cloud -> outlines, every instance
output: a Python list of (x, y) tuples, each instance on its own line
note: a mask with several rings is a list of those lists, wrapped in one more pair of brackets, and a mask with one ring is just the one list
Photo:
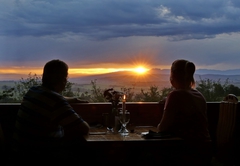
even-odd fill
[(197, 0), (193, 2), (189, 0), (176, 1), (170, 0), (157, 1), (153, 0), (148, 1), (144, 0), (125, 0), (121, 1), (117, 0), (68, 0), (49, 1), (39, 0), (19, 0), (17, 1), (4, 1), (1, 5), (1, 27), (0, 35), (5, 36), (34, 36), (38, 37), (47, 36), (53, 36), (57, 37), (66, 33), (73, 33), (76, 35), (83, 35), (94, 39), (101, 40), (111, 38), (135, 36), (168, 36), (172, 40), (201, 39), (214, 37), (219, 34), (239, 32), (240, 22), (239, 20), (240, 10), (238, 1), (216, 0), (206, 1), (208, 0)]
[(152, 65), (153, 67), (168, 66), (174, 60), (178, 58), (184, 58), (196, 62), (196, 66), (207, 68), (238, 68), (240, 59), (239, 53), (240, 23), (240, 0), (183, 0), (179, 1), (173, 0), (60, 0), (0, 0), (0, 66), (42, 66), (47, 61), (54, 58), (61, 59), (69, 63), (71, 67), (99, 67), (104, 65), (107, 67), (117, 67), (128, 64), (135, 63), (141, 60)]

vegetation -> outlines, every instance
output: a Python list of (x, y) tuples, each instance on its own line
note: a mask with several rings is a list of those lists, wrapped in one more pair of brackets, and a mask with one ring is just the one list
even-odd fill
[[(227, 78), (224, 84), (220, 84), (220, 80), (215, 81), (208, 79), (204, 80), (200, 78), (200, 82), (196, 82), (196, 89), (201, 92), (208, 102), (215, 101), (220, 101), (228, 94), (235, 94), (236, 96), (240, 96), (240, 88), (229, 83)], [(41, 78), (35, 74), (33, 76), (30, 72), (27, 79), (22, 78), (17, 82), (15, 83), (14, 88), (6, 85), (2, 86), (2, 92), (0, 92), (0, 102), (5, 103), (21, 102), (23, 97), (30, 87), (34, 86), (41, 85)], [(127, 97), (127, 102), (157, 102), (163, 100), (172, 89), (173, 88), (164, 88), (160, 90), (157, 86), (150, 86), (148, 90), (146, 91), (142, 89), (140, 93), (134, 94), (134, 87), (130, 88), (125, 87), (121, 88), (121, 92), (125, 93)], [(103, 89), (97, 85), (97, 80), (93, 80), (91, 83), (91, 88), (89, 91), (81, 92), (79, 88), (75, 91), (72, 90), (74, 84), (68, 81), (62, 95), (70, 97), (77, 97), (84, 100), (88, 100), (90, 102), (107, 102), (103, 94), (106, 89)]]
[(200, 81), (198, 82), (197, 83), (196, 89), (201, 92), (208, 102), (217, 101), (222, 101), (223, 98), (228, 94), (233, 94), (237, 96), (240, 96), (240, 88), (231, 84), (229, 84), (228, 79), (226, 79), (224, 84), (221, 84), (220, 82), (220, 78), (218, 81), (214, 81), (209, 79), (206, 79), (204, 80), (200, 78)]

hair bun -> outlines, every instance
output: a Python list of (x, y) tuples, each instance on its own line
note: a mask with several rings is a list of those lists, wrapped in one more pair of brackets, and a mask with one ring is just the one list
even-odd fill
[(187, 75), (193, 75), (195, 71), (195, 67), (194, 63), (190, 62), (186, 62), (185, 67), (185, 71)]

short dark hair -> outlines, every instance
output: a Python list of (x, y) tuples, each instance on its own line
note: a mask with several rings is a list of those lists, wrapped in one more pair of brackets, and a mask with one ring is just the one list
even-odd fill
[(50, 88), (52, 90), (54, 86), (58, 84), (58, 82), (64, 79), (68, 76), (68, 65), (64, 62), (58, 59), (54, 59), (46, 63), (43, 70), (42, 81), (43, 86)]

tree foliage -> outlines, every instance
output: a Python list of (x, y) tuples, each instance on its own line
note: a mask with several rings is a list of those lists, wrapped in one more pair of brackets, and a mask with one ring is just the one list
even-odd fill
[(3, 102), (14, 102), (13, 96), (14, 94), (14, 88), (9, 87), (6, 85), (5, 84), (2, 88), (3, 91), (0, 93), (0, 101)]
[(228, 79), (227, 78), (223, 84), (222, 85), (220, 79), (216, 81), (208, 79), (201, 79), (201, 77), (200, 76), (200, 81), (197, 82), (197, 86), (196, 89), (202, 93), (206, 100), (207, 101), (211, 102), (214, 101), (222, 101), (223, 98), (228, 94), (234, 94), (237, 96), (239, 96), (240, 94), (240, 89), (237, 87), (229, 83)]
[[(26, 79), (22, 78), (19, 81), (15, 82), (15, 83), (14, 87), (11, 87), (11, 88), (5, 85), (1, 88), (3, 89), (2, 93), (0, 93), (0, 102), (21, 102), (24, 96), (27, 92), (32, 86), (37, 86), (42, 84), (41, 77), (36, 74), (29, 73), (27, 78)], [(67, 82), (66, 86), (62, 93), (65, 96), (70, 96), (68, 97), (74, 96), (74, 94), (72, 90), (72, 87), (74, 84), (75, 83)]]
[(32, 75), (30, 72), (28, 76), (26, 79), (22, 78), (17, 82), (16, 81), (14, 89), (15, 95), (16, 102), (17, 101), (21, 101), (24, 96), (27, 92), (32, 86), (36, 86), (41, 84), (41, 77), (37, 76), (36, 74)]
[(72, 88), (74, 84), (75, 83), (72, 83), (68, 81), (67, 82), (65, 88), (62, 92), (63, 97), (64, 96), (71, 97), (75, 96), (74, 91), (73, 93)]
[(126, 93), (126, 100), (129, 101), (134, 101), (134, 95), (135, 95), (134, 91), (134, 87), (132, 88), (122, 87), (121, 90), (125, 95)]
[(91, 102), (104, 102), (106, 101), (103, 94), (104, 91), (99, 87), (98, 87), (96, 82), (98, 81), (96, 79), (92, 81), (91, 82), (92, 87), (91, 92)]
[[(222, 85), (220, 79), (216, 81), (209, 79), (201, 79), (200, 77), (200, 81), (196, 82), (196, 89), (201, 92), (208, 102), (213, 101), (220, 101), (228, 94), (235, 94), (236, 96), (240, 96), (240, 88), (229, 83), (227, 78)], [(20, 102), (30, 87), (38, 85), (41, 85), (41, 78), (35, 74), (33, 76), (30, 72), (26, 79), (22, 78), (15, 83), (14, 87), (10, 87), (6, 85), (2, 86), (2, 90), (0, 93), (0, 102)], [(127, 87), (122, 87), (120, 91), (127, 95), (127, 102), (157, 102), (163, 100), (173, 88), (164, 88), (160, 90), (158, 86), (154, 85), (155, 86), (150, 86), (148, 90), (141, 89), (140, 93), (134, 93), (134, 87), (129, 88)], [(87, 91), (81, 92), (79, 88), (73, 92), (74, 83), (68, 81), (65, 88), (61, 94), (68, 97), (77, 97), (81, 99), (86, 100), (90, 102), (107, 102), (103, 94), (106, 89), (103, 89), (97, 85), (97, 79), (91, 81), (91, 88)]]

